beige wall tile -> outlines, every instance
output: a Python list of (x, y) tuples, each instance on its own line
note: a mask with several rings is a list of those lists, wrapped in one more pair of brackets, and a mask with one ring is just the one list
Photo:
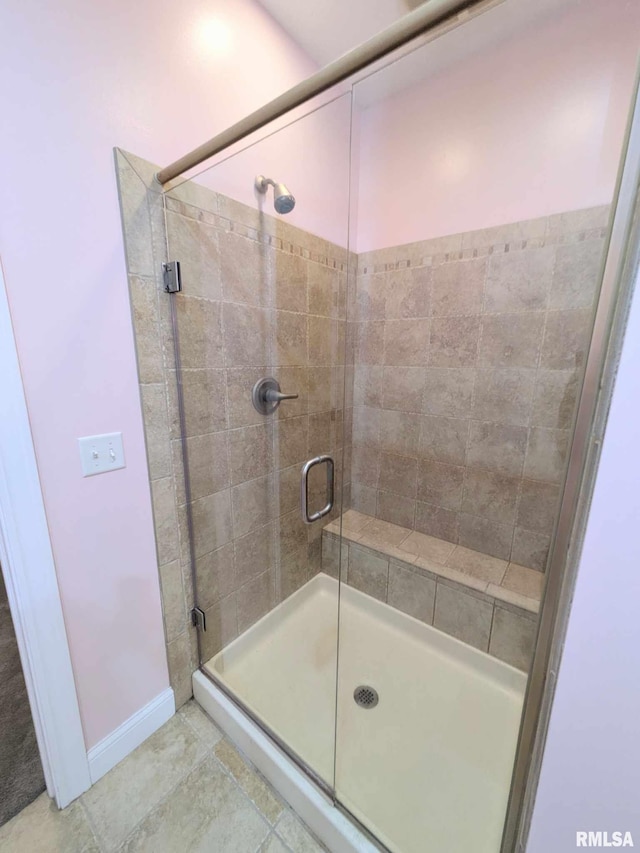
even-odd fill
[(180, 707), (192, 697), (192, 676), (196, 663), (193, 659), (189, 632), (196, 630), (190, 627), (175, 639), (167, 644), (167, 656), (169, 672), (170, 684), (174, 692), (176, 708)]
[(345, 309), (338, 311), (337, 301), (339, 282), (339, 273), (315, 262), (308, 262), (308, 313), (325, 316), (345, 316)]
[(279, 310), (275, 312), (275, 364), (282, 366), (306, 366), (308, 362), (308, 339), (307, 318), (306, 314), (301, 314)]
[(272, 608), (275, 604), (273, 571), (269, 570), (256, 577), (238, 589), (236, 594), (238, 626), (238, 632), (242, 633)]
[(370, 551), (359, 548), (354, 545), (350, 545), (349, 552), (348, 584), (383, 602), (387, 600), (387, 587), (389, 568), (389, 562), (381, 556), (377, 556)]
[(212, 604), (219, 599), (229, 595), (236, 587), (234, 559), (234, 546), (230, 542), (225, 545), (196, 559), (196, 566), (198, 606), (206, 610)]
[(200, 297), (212, 300), (221, 299), (220, 275), (221, 257), (218, 246), (219, 231), (210, 225), (168, 210), (166, 214), (167, 234), (170, 256), (180, 261), (183, 295)]
[(591, 308), (596, 294), (604, 248), (604, 240), (600, 238), (586, 240), (558, 247), (549, 303), (551, 309)]
[[(181, 374), (185, 416), (185, 436), (201, 435), (226, 429), (227, 423), (227, 400), (225, 371), (220, 369), (184, 369)], [(170, 402), (171, 436), (176, 439), (181, 437), (176, 394), (175, 374), (173, 372), (170, 387)]]
[(461, 418), (469, 415), (471, 409), (473, 390), (475, 379), (475, 370), (466, 368), (440, 368), (428, 367), (425, 372), (425, 385), (423, 401), (423, 412), (430, 415)]
[(346, 577), (348, 566), (348, 545), (340, 541), (339, 537), (324, 533), (322, 537), (322, 542), (321, 561), (322, 571), (334, 578), (338, 578), (341, 568), (344, 573), (344, 579)]
[(506, 476), (490, 470), (471, 468), (467, 468), (465, 473), (464, 492), (461, 508), (464, 512), (501, 522), (514, 524), (520, 484), (520, 479)]
[(151, 482), (151, 488), (155, 531), (159, 565), (163, 565), (179, 558), (178, 526), (173, 479), (168, 477)]
[[(219, 267), (222, 286), (222, 298), (227, 302), (237, 302), (260, 306), (268, 306), (273, 302), (274, 280), (274, 273), (272, 261), (272, 250), (260, 243), (228, 231), (221, 231), (219, 235), (220, 255)], [(209, 274), (214, 271), (210, 263), (207, 267)]]
[(428, 624), (432, 624), (435, 599), (436, 585), (435, 581), (402, 566), (392, 560), (389, 567), (388, 596), (388, 604)]
[(472, 515), (460, 513), (459, 543), (466, 547), (503, 560), (510, 560), (513, 535), (513, 526), (496, 521)]
[(531, 422), (533, 426), (567, 429), (571, 427), (574, 415), (579, 387), (579, 370), (554, 370), (538, 369), (536, 376), (536, 383), (532, 405)]
[(410, 366), (426, 366), (429, 350), (429, 337), (430, 321), (426, 319), (407, 319), (403, 320), (387, 320), (384, 325), (384, 365)]
[(275, 515), (275, 503), (274, 480), (273, 475), (265, 476), (234, 486), (231, 490), (231, 501), (233, 509), (233, 531), (236, 538), (242, 536), (255, 528), (265, 525)]
[(224, 355), (222, 341), (222, 316), (220, 303), (192, 297), (184, 296), (176, 302), (180, 339), (180, 351), (182, 367), (186, 369), (195, 368), (222, 368), (224, 364)]
[(527, 447), (528, 430), (524, 427), (520, 426), (472, 421), (470, 426), (469, 443), (467, 450), (467, 465), (487, 468), (508, 476), (521, 476)]
[(496, 313), (544, 310), (547, 303), (547, 296), (551, 282), (555, 257), (555, 246), (546, 246), (542, 248), (534, 248), (491, 255), (485, 288), (484, 309), (485, 313)]
[(437, 506), (453, 510), (459, 510), (461, 505), (464, 474), (464, 468), (460, 466), (455, 466), (431, 460), (419, 460), (418, 467), (417, 498), (421, 501)]
[(489, 649), (490, 654), (524, 671), (528, 671), (532, 656), (536, 630), (536, 621), (527, 617), (518, 615), (496, 605)]
[(544, 534), (551, 535), (558, 511), (560, 489), (558, 485), (524, 479), (521, 486), (521, 493), (518, 507), (517, 524), (521, 527)]
[(416, 502), (414, 498), (403, 496), (390, 492), (378, 490), (377, 494), (376, 515), (379, 519), (408, 528), (413, 528), (415, 521), (415, 510)]
[(273, 568), (275, 564), (276, 543), (275, 534), (275, 524), (271, 522), (235, 539), (233, 544), (235, 556), (235, 585), (239, 587), (260, 574)]
[(238, 626), (236, 604), (236, 592), (231, 594), (217, 601), (205, 610), (206, 630), (200, 634), (202, 661), (207, 661), (238, 636)]
[(166, 638), (169, 643), (187, 629), (187, 618), (185, 602), (185, 595), (182, 583), (182, 576), (179, 559), (160, 567), (160, 575), (163, 610)]
[(231, 504), (230, 491), (225, 490), (197, 500), (192, 503), (194, 534), (194, 547), (197, 558), (221, 547), (232, 540)]
[(500, 423), (525, 426), (529, 424), (535, 379), (535, 370), (526, 368), (511, 368), (507, 369), (481, 369), (477, 371), (472, 412), (472, 418), (482, 421), (490, 421), (499, 419)]
[(273, 418), (266, 418), (254, 408), (251, 398), (251, 392), (256, 382), (265, 377), (270, 375), (270, 369), (264, 366), (256, 366), (249, 368), (237, 368), (233, 367), (226, 370), (226, 391), (228, 403), (229, 427), (233, 428), (255, 424), (263, 424)]
[(420, 414), (410, 413), (386, 410), (382, 410), (379, 415), (380, 429), (379, 445), (381, 449), (387, 452), (410, 456), (415, 456), (417, 452), (420, 426)]
[(483, 367), (520, 367), (533, 368), (537, 367), (546, 314), (540, 311), (515, 314), (488, 315), (483, 318), (478, 358), (478, 364)]
[(141, 394), (150, 480), (154, 480), (171, 475), (171, 451), (169, 437), (169, 426), (165, 387), (164, 382), (160, 384), (148, 385), (141, 385)]
[(453, 317), (434, 317), (431, 322), (429, 353), (429, 367), (435, 367), (458, 368), (474, 366), (476, 362), (480, 329), (480, 320), (478, 316), (457, 316)]
[(548, 535), (516, 527), (514, 533), (511, 555), (513, 562), (535, 569), (541, 572), (545, 570), (547, 560), (549, 552), (550, 538)]
[(557, 430), (534, 427), (529, 432), (529, 437), (524, 472), (525, 476), (531, 479), (560, 483), (564, 475), (570, 436), (569, 430)]
[(424, 368), (391, 366), (384, 368), (382, 379), (382, 402), (385, 409), (392, 409), (411, 412), (420, 412), (422, 408), (422, 403), (424, 387)]
[[(195, 436), (187, 439), (186, 442), (192, 500), (196, 500), (229, 487), (230, 483), (227, 432), (218, 432), (207, 435)], [(173, 441), (173, 448), (176, 470), (182, 459), (182, 441)], [(177, 498), (179, 504), (185, 503), (184, 481), (180, 478), (176, 478)]]
[(415, 527), (419, 532), (451, 542), (457, 543), (459, 530), (459, 512), (419, 501), (416, 502), (416, 518)]
[(164, 367), (162, 345), (159, 322), (157, 285), (154, 279), (135, 276), (129, 276), (129, 285), (135, 334), (139, 379), (140, 383), (164, 382)]
[(548, 314), (540, 361), (541, 367), (548, 369), (574, 369), (584, 366), (589, 342), (589, 332), (593, 314), (591, 309), (574, 309), (576, 310), (553, 311)]
[(483, 292), (486, 273), (487, 262), (485, 258), (458, 261), (441, 264), (434, 267), (432, 273), (432, 316), (443, 316), (479, 314), (482, 309)]
[(433, 623), (435, 627), (483, 651), (488, 651), (493, 611), (493, 606), (488, 602), (439, 582), (437, 584)]
[(384, 301), (385, 317), (389, 319), (408, 319), (427, 318), (430, 314), (431, 279), (432, 272), (429, 267), (409, 268), (385, 273), (383, 286), (386, 296)]
[(272, 330), (272, 316), (267, 309), (244, 305), (224, 303), (222, 307), (222, 312), (224, 335), (224, 356), (227, 367), (255, 366), (268, 363), (271, 350)]
[(379, 457), (380, 469), (378, 483), (380, 489), (410, 498), (416, 498), (417, 476), (417, 459), (383, 452)]
[(265, 474), (273, 470), (274, 465), (273, 448), (273, 427), (271, 421), (265, 423), (229, 430), (228, 435), (230, 480), (232, 486)]
[(466, 420), (431, 416), (423, 416), (421, 423), (418, 452), (420, 457), (454, 465), (464, 465), (466, 458), (466, 449), (468, 441), (470, 422)]

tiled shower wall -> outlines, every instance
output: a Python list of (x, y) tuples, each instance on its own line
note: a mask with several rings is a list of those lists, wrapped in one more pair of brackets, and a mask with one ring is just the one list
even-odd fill
[[(208, 630), (201, 635), (205, 660), (320, 570), (321, 525), (305, 526), (300, 518), (300, 463), (319, 453), (332, 453), (337, 463), (338, 492), (334, 516), (340, 508), (343, 435), (351, 435), (351, 422), (343, 417), (347, 255), (346, 250), (195, 184), (185, 184), (166, 196), (166, 213), (152, 165), (118, 151), (117, 159), (159, 562), (170, 675), (179, 705), (191, 695), (190, 677), (198, 663), (196, 637), (187, 617), (195, 601), (190, 566), (173, 338), (169, 310), (169, 298), (176, 299), (187, 449), (190, 473), (199, 606), (205, 610)], [(275, 376), (284, 392), (298, 393), (298, 399), (284, 402), (276, 414), (265, 418), (251, 407), (251, 388), (262, 376)], [(183, 292), (173, 298), (164, 293), (160, 270), (166, 257), (165, 226), (171, 258), (181, 261)], [(312, 501), (321, 506), (324, 495), (323, 471), (316, 469), (317, 481), (311, 484)]]
[(564, 472), (580, 372), (584, 362), (609, 209), (604, 206), (370, 252), (358, 257), (353, 419), (352, 506), (359, 511), (531, 568), (544, 570)]

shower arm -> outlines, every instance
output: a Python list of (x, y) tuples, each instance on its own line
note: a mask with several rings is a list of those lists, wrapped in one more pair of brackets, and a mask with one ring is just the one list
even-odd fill
[(272, 121), (329, 89), (419, 36), (428, 32), (444, 22), (451, 21), (456, 25), (464, 22), (474, 8), (491, 7), (500, 4), (505, 0), (429, 0), (367, 41), (343, 55), (314, 74), (200, 146), (159, 171), (155, 179), (163, 186), (179, 176), (243, 139)]

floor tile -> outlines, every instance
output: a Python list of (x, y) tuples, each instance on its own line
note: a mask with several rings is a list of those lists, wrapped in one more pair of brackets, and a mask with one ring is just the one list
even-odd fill
[(289, 848), (296, 853), (318, 853), (327, 849), (317, 841), (294, 813), (290, 810), (286, 810), (276, 825), (276, 832)]
[(79, 802), (75, 802), (60, 812), (47, 794), (43, 793), (31, 804), (0, 828), (0, 853), (17, 853), (17, 851), (29, 851), (29, 853), (88, 853), (98, 849), (92, 830)]
[(121, 853), (146, 852), (150, 853), (187, 853), (219, 851), (226, 853), (246, 853), (257, 850), (270, 831), (269, 826), (257, 812), (222, 766), (210, 755), (186, 776), (171, 794), (162, 801), (140, 824), (121, 847)]
[(193, 731), (178, 714), (174, 717), (129, 756), (94, 785), (82, 798), (99, 838), (108, 851), (116, 849), (134, 828), (171, 790), (193, 767), (206, 754), (206, 748)]
[(227, 740), (222, 740), (215, 746), (214, 753), (216, 757), (231, 774), (244, 792), (271, 824), (275, 823), (282, 813), (284, 806), (268, 784), (258, 773), (255, 769), (249, 766), (243, 757), (233, 745)]
[(223, 734), (213, 721), (200, 707), (193, 699), (181, 707), (178, 713), (195, 732), (199, 739), (208, 747), (213, 747), (223, 738)]

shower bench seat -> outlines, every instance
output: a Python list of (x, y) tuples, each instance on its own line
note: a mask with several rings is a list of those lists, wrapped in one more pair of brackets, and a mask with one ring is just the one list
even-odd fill
[(524, 670), (529, 669), (544, 578), (541, 572), (503, 560), (354, 511), (349, 510), (324, 527), (322, 535), (322, 570), (333, 577), (340, 575), (347, 584), (510, 664)]

